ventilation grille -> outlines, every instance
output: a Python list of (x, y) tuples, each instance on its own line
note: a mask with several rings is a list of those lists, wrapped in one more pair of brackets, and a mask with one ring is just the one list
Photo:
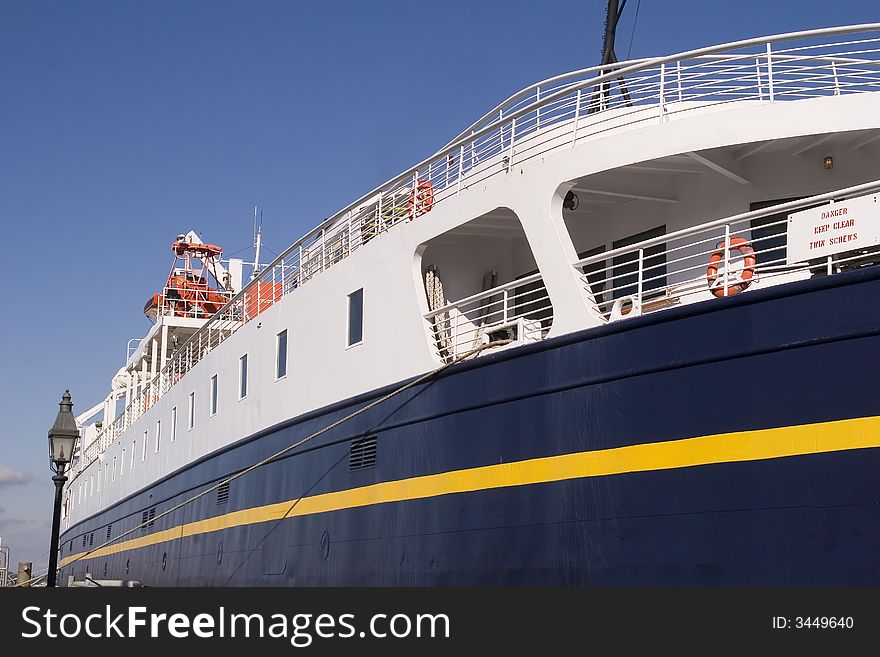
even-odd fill
[(369, 437), (353, 440), (351, 444), (349, 466), (350, 471), (354, 471), (367, 469), (375, 467), (377, 456), (377, 436), (371, 436)]
[(228, 481), (218, 487), (217, 492), (217, 505), (219, 506), (227, 504), (229, 496), (230, 484)]
[(110, 540), (111, 537), (112, 525), (108, 525), (106, 535), (106, 540)]
[[(154, 525), (154, 520), (156, 513), (155, 507), (147, 511), (142, 512), (142, 519), (141, 523), (143, 532)], [(146, 523), (146, 525), (143, 524)]]
[(85, 547), (87, 543), (87, 535), (84, 534), (83, 537), (82, 547)]
[(94, 532), (91, 532), (89, 536), (89, 547), (93, 546), (94, 538)]

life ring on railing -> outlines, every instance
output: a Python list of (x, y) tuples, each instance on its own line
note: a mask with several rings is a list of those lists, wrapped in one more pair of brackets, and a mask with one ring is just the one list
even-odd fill
[(415, 190), (411, 192), (408, 204), (408, 214), (414, 218), (431, 211), (434, 200), (434, 193), (432, 184), (427, 180), (418, 180)]
[(729, 249), (739, 251), (743, 258), (743, 269), (735, 273), (728, 273), (728, 284), (732, 279), (735, 283), (724, 289), (724, 277), (719, 275), (719, 264), (723, 262), (727, 247), (726, 242), (722, 241), (717, 246), (717, 250), (712, 253), (707, 270), (708, 287), (714, 296), (719, 297), (731, 296), (745, 291), (749, 286), (753, 278), (757, 262), (754, 250), (746, 239), (739, 237), (732, 237), (730, 241)]
[(641, 303), (637, 295), (628, 295), (615, 300), (610, 313), (610, 320), (613, 321), (619, 320), (629, 316), (640, 316), (642, 313)]

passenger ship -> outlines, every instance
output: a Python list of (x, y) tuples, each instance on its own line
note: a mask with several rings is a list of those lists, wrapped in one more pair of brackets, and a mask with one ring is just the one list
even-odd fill
[(874, 388), (880, 373), (880, 23), (784, 34), (574, 71), (540, 82), (506, 99), (428, 158), (353, 201), (244, 282), (246, 267), (190, 232), (173, 241), (175, 265), (164, 289), (146, 304), (155, 323), (114, 377), (108, 397), (79, 417), (83, 436), (64, 496), (59, 582), (94, 580), (164, 586), (249, 585), (877, 585), (880, 580), (880, 400)]

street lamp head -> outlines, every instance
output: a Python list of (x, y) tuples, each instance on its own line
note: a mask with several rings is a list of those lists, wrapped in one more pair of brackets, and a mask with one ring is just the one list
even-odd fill
[(72, 458), (76, 442), (79, 436), (75, 418), (72, 412), (73, 405), (69, 391), (66, 389), (59, 404), (60, 408), (54, 423), (48, 434), (50, 453), (50, 461), (54, 472), (63, 471)]

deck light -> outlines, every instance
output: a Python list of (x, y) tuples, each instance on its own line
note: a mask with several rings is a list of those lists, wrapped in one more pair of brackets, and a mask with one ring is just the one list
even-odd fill
[(59, 404), (60, 408), (53, 425), (48, 432), (50, 464), (52, 470), (55, 474), (52, 478), (56, 488), (55, 493), (51, 539), (47, 577), (47, 587), (56, 587), (58, 549), (61, 505), (63, 487), (67, 480), (65, 469), (72, 459), (79, 433), (72, 411), (73, 406), (69, 390), (65, 390)]

